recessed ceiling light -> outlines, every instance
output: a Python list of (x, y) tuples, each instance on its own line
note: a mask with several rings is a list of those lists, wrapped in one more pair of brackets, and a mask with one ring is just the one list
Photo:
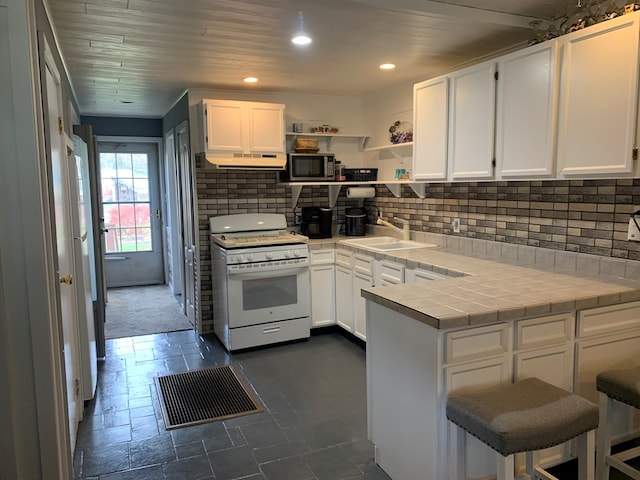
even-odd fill
[(294, 35), (291, 40), (292, 43), (299, 46), (304, 46), (308, 45), (312, 43), (312, 39), (304, 29), (304, 19), (302, 11), (300, 11), (298, 17), (299, 21), (298, 30)]
[(389, 63), (385, 63), (383, 64), (382, 64), (378, 67), (382, 70), (391, 70), (396, 68), (395, 64)]
[(248, 83), (256, 83), (258, 82), (258, 78), (250, 76), (248, 77), (243, 78), (243, 82)]

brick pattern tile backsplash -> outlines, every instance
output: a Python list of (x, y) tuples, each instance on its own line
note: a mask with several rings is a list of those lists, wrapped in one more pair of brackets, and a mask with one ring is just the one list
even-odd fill
[[(410, 220), (412, 230), (444, 234), (640, 261), (640, 243), (626, 241), (629, 218), (635, 205), (640, 205), (640, 179), (619, 179), (615, 180), (582, 180), (442, 183), (426, 184), (425, 199), (418, 198), (409, 186), (402, 186), (402, 198), (397, 198), (383, 185), (376, 185), (376, 197), (363, 202), (374, 218), (378, 209), (387, 221), (395, 216)], [(289, 226), (294, 224), (291, 188), (278, 182), (275, 172), (220, 171), (198, 165), (196, 170), (199, 240), (198, 272), (200, 283), (198, 307), (202, 316), (202, 333), (210, 332), (213, 324), (210, 247), (208, 218), (212, 216), (245, 213), (285, 213)], [(328, 188), (324, 186), (308, 186), (303, 188), (297, 205), (296, 214), (304, 206), (324, 206), (328, 204)], [(344, 222), (344, 208), (360, 205), (361, 201), (346, 199), (346, 187), (342, 187), (334, 212), (334, 225)], [(460, 218), (461, 233), (453, 233), (451, 222), (453, 218)]]
[[(636, 260), (640, 260), (640, 243), (626, 241), (629, 217), (635, 205), (640, 205), (640, 179), (619, 179), (615, 180), (571, 180), (443, 183), (427, 184), (424, 199), (418, 198), (408, 186), (403, 186), (401, 198), (397, 198), (383, 185), (376, 185), (376, 198), (365, 200), (364, 204), (374, 216), (377, 207), (386, 220), (395, 216), (410, 219), (412, 230), (454, 235), (509, 243)], [(290, 187), (277, 183), (275, 172), (219, 171), (200, 167), (197, 172), (197, 182), (201, 248), (208, 243), (208, 218), (215, 215), (268, 212), (285, 214), (289, 225), (293, 225), (294, 219)], [(296, 208), (312, 205), (325, 206), (328, 202), (327, 186), (304, 187)], [(343, 186), (335, 209), (334, 222), (343, 223), (345, 207), (360, 205), (357, 200), (347, 200)], [(460, 218), (461, 232), (454, 234), (451, 225), (452, 218)]]

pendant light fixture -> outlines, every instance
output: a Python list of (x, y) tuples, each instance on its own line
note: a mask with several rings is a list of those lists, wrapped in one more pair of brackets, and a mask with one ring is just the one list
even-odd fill
[(298, 31), (294, 35), (291, 40), (292, 43), (299, 46), (305, 46), (310, 44), (313, 41), (304, 29), (304, 20), (303, 13), (301, 10), (298, 15), (299, 25)]

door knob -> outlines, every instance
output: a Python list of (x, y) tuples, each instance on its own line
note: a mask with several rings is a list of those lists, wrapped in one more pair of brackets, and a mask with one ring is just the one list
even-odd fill
[(73, 276), (70, 274), (68, 274), (61, 277), (60, 277), (59, 281), (64, 284), (71, 285), (73, 282)]

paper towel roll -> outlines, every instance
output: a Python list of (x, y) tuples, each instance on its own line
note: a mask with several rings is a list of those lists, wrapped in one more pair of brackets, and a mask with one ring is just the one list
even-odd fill
[(375, 187), (349, 187), (346, 192), (347, 198), (371, 198), (375, 197)]

